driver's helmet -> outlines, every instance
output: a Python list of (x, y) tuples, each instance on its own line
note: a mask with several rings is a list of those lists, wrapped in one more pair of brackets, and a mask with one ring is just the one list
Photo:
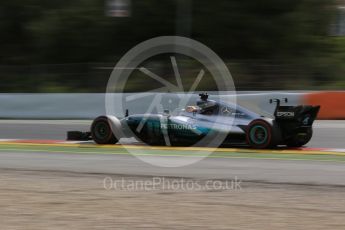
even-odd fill
[(197, 105), (200, 107), (202, 112), (205, 111), (213, 111), (217, 109), (218, 108), (218, 104), (215, 101), (211, 100), (199, 100), (201, 101), (197, 101)]

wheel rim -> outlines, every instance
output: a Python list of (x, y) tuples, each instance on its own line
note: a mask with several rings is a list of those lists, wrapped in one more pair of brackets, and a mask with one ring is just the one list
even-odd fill
[(268, 133), (266, 128), (260, 125), (254, 125), (250, 132), (250, 138), (252, 142), (259, 145), (263, 144), (267, 141), (268, 137)]
[(109, 125), (105, 122), (98, 122), (95, 126), (95, 135), (97, 139), (103, 140), (107, 138), (108, 138), (110, 131)]

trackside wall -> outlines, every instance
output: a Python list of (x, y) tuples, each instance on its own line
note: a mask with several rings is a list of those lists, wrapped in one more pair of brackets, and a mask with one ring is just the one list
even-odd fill
[[(19, 119), (92, 119), (102, 114), (106, 114), (105, 103), (105, 94), (85, 94), (70, 94), (0, 94), (0, 118)], [(268, 103), (270, 98), (282, 98), (287, 97), (290, 105), (306, 104), (321, 105), (321, 109), (319, 119), (345, 119), (345, 91), (340, 92), (237, 92), (237, 95), (231, 92), (227, 93), (223, 92), (218, 96), (210, 96), (210, 98), (218, 99), (231, 102), (235, 102), (256, 112), (261, 113), (273, 113), (274, 105)], [(114, 115), (120, 117), (124, 116), (125, 109), (129, 109), (130, 114), (141, 113), (145, 113), (157, 94), (153, 95), (135, 94), (114, 94), (113, 97), (121, 100), (123, 104), (122, 108), (116, 108)], [(173, 111), (180, 106), (179, 103), (180, 99), (187, 95), (175, 94), (158, 94), (161, 98), (161, 108)], [(189, 98), (189, 102), (192, 103), (199, 97), (194, 95)]]

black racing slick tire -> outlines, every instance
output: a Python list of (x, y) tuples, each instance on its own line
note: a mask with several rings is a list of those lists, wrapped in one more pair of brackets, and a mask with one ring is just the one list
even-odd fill
[(101, 117), (97, 117), (93, 122), (91, 126), (91, 135), (93, 140), (98, 144), (114, 144), (118, 142), (117, 138), (116, 138), (112, 129), (112, 126), (111, 122), (108, 117), (104, 116), (99, 116)]
[(313, 131), (311, 127), (305, 130), (307, 131), (304, 132), (295, 134), (293, 137), (286, 141), (288, 142), (286, 143), (288, 147), (301, 147), (305, 145), (311, 140), (313, 133)]
[(246, 135), (246, 139), (249, 146), (253, 148), (260, 149), (272, 148), (276, 146), (276, 144), (274, 140), (273, 132), (273, 128), (274, 127), (264, 120), (259, 119), (252, 121), (247, 127)]

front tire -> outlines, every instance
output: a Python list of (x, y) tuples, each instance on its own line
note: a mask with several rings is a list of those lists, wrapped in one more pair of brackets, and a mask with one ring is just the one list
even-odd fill
[(118, 142), (117, 138), (116, 138), (112, 129), (111, 121), (105, 116), (101, 116), (101, 117), (96, 118), (93, 122), (91, 126), (91, 131), (92, 139), (98, 144), (114, 144)]
[(273, 127), (267, 122), (263, 120), (258, 119), (253, 121), (248, 125), (246, 135), (247, 142), (252, 148), (261, 149), (271, 148), (276, 146), (276, 143), (274, 142), (273, 131)]

